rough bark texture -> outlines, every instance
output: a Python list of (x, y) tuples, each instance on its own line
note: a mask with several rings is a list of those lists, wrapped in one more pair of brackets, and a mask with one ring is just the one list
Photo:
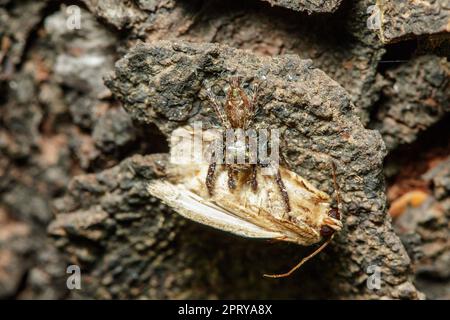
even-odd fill
[(315, 12), (333, 12), (337, 9), (341, 2), (341, 0), (331, 0), (327, 1), (323, 0), (316, 0), (312, 1), (308, 0), (307, 1), (303, 0), (262, 0), (268, 2), (272, 5), (280, 6), (291, 9), (299, 11), (306, 11), (310, 13)]
[[(450, 239), (448, 230), (450, 215), (450, 157), (421, 176), (421, 180), (425, 182), (429, 196), (419, 208), (408, 208), (404, 214), (399, 218), (396, 224), (396, 231), (401, 237), (412, 260), (413, 265), (416, 271), (417, 280), (416, 282), (419, 287), (431, 288), (428, 294), (429, 299), (450, 299), (450, 290), (448, 286), (450, 275)], [(447, 283), (447, 286), (435, 286), (440, 281)]]
[[(0, 298), (87, 298), (132, 297), (159, 298), (423, 298), (422, 290), (428, 298), (448, 298), (448, 224), (449, 210), (448, 174), (450, 147), (448, 104), (448, 34), (443, 24), (449, 15), (444, 2), (432, 1), (428, 9), (391, 1), (384, 8), (383, 41), (411, 40), (384, 47), (377, 31), (367, 28), (367, 8), (375, 3), (371, 0), (339, 1), (296, 1), (305, 5), (306, 13), (273, 5), (266, 1), (180, 0), (84, 1), (22, 1), (0, 0)], [(144, 183), (164, 173), (170, 129), (201, 118), (209, 125), (218, 124), (204, 100), (204, 79), (211, 83), (218, 94), (228, 75), (241, 73), (249, 83), (267, 73), (258, 122), (282, 128), (288, 145), (282, 148), (292, 167), (324, 191), (332, 192), (327, 156), (337, 160), (339, 184), (343, 190), (346, 228), (331, 246), (288, 280), (263, 280), (261, 273), (284, 271), (314, 248), (244, 239), (186, 221), (145, 193)], [(427, 193), (429, 198), (418, 207), (405, 209), (392, 223), (385, 211), (389, 204), (417, 189)], [(66, 267), (74, 263), (81, 266), (83, 291), (66, 289)], [(381, 290), (367, 289), (368, 265), (381, 266)], [(80, 29), (70, 29), (67, 23), (74, 11), (68, 10), (70, 4), (80, 8)], [(421, 48), (424, 35), (441, 37)], [(388, 156), (382, 171), (384, 151), (381, 135), (387, 144)], [(388, 178), (386, 203), (383, 174)], [(413, 18), (407, 19), (392, 12), (407, 13)]]
[(405, 0), (389, 1), (387, 0), (378, 0), (376, 4), (379, 8), (380, 16), (380, 37), (383, 42), (391, 42), (400, 40), (405, 38), (423, 35), (430, 35), (440, 33), (450, 32), (450, 0), (444, 0), (411, 1)]
[(375, 33), (366, 28), (367, 7), (372, 4), (370, 0), (350, 1), (342, 5), (334, 15), (301, 15), (297, 12), (271, 6), (257, 1), (241, 3), (217, 0), (209, 1), (183, 1), (167, 0), (155, 2), (151, 7), (140, 4), (140, 8), (146, 12), (146, 19), (142, 19), (139, 15), (132, 15), (125, 20), (115, 13), (114, 8), (120, 7), (119, 12), (125, 11), (124, 4), (117, 4), (113, 1), (99, 2), (85, 0), (94, 13), (112, 25), (120, 29), (126, 26), (133, 29), (132, 35), (148, 42), (157, 40), (180, 39), (197, 42), (215, 42), (222, 43), (238, 48), (251, 50), (259, 54), (271, 56), (288, 53), (295, 53), (301, 57), (314, 59), (316, 65), (326, 72), (348, 90), (363, 122), (367, 123), (369, 119), (370, 107), (377, 98), (379, 88), (376, 83), (376, 67), (384, 51)]
[(392, 150), (403, 144), (408, 144), (414, 142), (421, 131), (425, 130), (443, 118), (450, 110), (450, 65), (447, 59), (431, 55), (425, 55), (414, 59), (402, 65), (387, 72), (381, 98), (375, 113), (374, 120), (371, 125), (381, 133), (388, 149)]
[[(15, 66), (21, 62), (21, 57), (23, 55), (29, 33), (33, 30), (40, 21), (42, 12), (46, 5), (46, 1), (37, 2), (27, 1), (21, 6), (13, 6), (9, 11), (4, 8), (0, 8), (0, 34), (2, 37), (0, 59), (0, 74), (3, 79), (7, 78), (14, 73)], [(5, 5), (9, 3), (9, 1), (3, 1)], [(22, 12), (26, 12), (27, 13), (22, 15)]]

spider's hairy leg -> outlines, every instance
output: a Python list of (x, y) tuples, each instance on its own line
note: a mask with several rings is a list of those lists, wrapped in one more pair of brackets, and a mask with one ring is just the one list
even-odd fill
[(230, 190), (234, 190), (236, 187), (236, 182), (234, 173), (234, 169), (233, 169), (232, 165), (228, 164), (226, 165), (228, 176), (228, 186)]
[(208, 98), (212, 105), (214, 110), (222, 125), (223, 126), (227, 128), (230, 128), (230, 124), (223, 109), (219, 104), (216, 99), (211, 90), (211, 88), (207, 88), (206, 90)]
[(289, 198), (288, 194), (280, 173), (280, 171), (278, 168), (275, 179), (282, 197), (285, 204), (285, 205), (287, 212), (290, 212), (291, 210)]
[(253, 164), (251, 168), (251, 170), (250, 179), (249, 179), (252, 190), (255, 191), (257, 190), (257, 165), (255, 164)]
[[(212, 150), (211, 156), (205, 182), (209, 195), (212, 196), (214, 191), (216, 176), (217, 165), (220, 165), (224, 163), (224, 158), (220, 158), (225, 156), (226, 147), (224, 142), (226, 135), (225, 129), (222, 133), (222, 139), (217, 139), (219, 140), (214, 141), (215, 145), (215, 149)], [(220, 148), (222, 152), (220, 157)]]
[(284, 139), (281, 139), (281, 147), (279, 151), (279, 155), (281, 164), (287, 168), (292, 171), (292, 167), (291, 166), (287, 160), (283, 152), (281, 151), (285, 149), (288, 150), (287, 143), (286, 144), (286, 139), (282, 138)]
[(252, 111), (255, 112), (256, 112), (256, 103), (259, 95), (259, 91), (261, 83), (260, 81), (257, 81), (253, 87), (253, 92), (251, 104), (252, 106)]
[(258, 104), (259, 92), (261, 85), (261, 81), (259, 80), (257, 80), (255, 84), (253, 86), (252, 91), (253, 91), (251, 100), (249, 114), (248, 121), (248, 125), (254, 121), (255, 116), (258, 111)]
[(205, 183), (209, 194), (211, 197), (213, 194), (213, 193), (215, 182), (215, 175), (217, 163), (215, 161), (211, 163), (210, 164), (208, 168), (208, 169)]

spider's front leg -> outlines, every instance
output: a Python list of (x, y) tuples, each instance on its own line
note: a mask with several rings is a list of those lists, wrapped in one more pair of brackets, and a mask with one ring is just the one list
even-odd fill
[[(278, 166), (276, 170), (275, 180), (277, 184), (280, 193), (282, 197), (283, 201), (285, 205), (286, 212), (290, 212), (291, 210), (289, 196), (288, 194), (282, 178), (281, 175), (279, 167)], [(282, 162), (289, 166), (289, 165), (281, 152), (279, 152), (280, 157)], [(272, 147), (273, 147), (269, 142), (268, 148), (270, 153), (272, 153)], [(279, 147), (277, 146), (277, 147), (279, 151)], [(271, 131), (269, 134), (271, 135)]]
[[(277, 184), (278, 188), (283, 200), (285, 206), (286, 212), (290, 212), (291, 210), (289, 196), (288, 194), (282, 178), (281, 175), (279, 168), (277, 168), (277, 171), (275, 175), (275, 180)], [(270, 165), (267, 164), (260, 164), (261, 167), (266, 168)]]
[(214, 162), (211, 162), (208, 168), (206, 179), (205, 183), (210, 197), (211, 195), (212, 197), (215, 184), (215, 176), (216, 168), (217, 164), (216, 161), (212, 161)]
[(288, 193), (287, 194), (286, 188), (282, 179), (280, 172), (280, 171), (278, 168), (275, 179), (284, 202), (287, 212), (290, 212), (291, 210)]
[[(219, 144), (216, 144), (216, 148), (221, 148), (222, 150), (222, 159), (220, 159), (219, 150), (221, 149), (213, 149), (212, 152), (208, 169), (205, 183), (208, 190), (209, 195), (212, 196), (214, 192), (214, 189), (216, 180), (216, 176), (217, 164), (222, 165), (225, 161), (225, 150), (226, 150), (224, 142), (225, 133), (224, 131), (222, 139)], [(217, 154), (219, 157), (218, 159), (216, 156)]]
[(228, 186), (230, 190), (232, 190), (236, 189), (236, 182), (234, 172), (234, 170), (232, 166), (233, 165), (227, 164), (226, 165), (228, 176)]
[(257, 164), (253, 164), (251, 168), (251, 172), (249, 181), (252, 189), (254, 191), (258, 190), (257, 189)]

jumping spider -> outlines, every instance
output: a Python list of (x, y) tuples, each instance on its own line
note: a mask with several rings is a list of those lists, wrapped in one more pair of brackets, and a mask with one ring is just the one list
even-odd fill
[[(229, 84), (230, 86), (226, 93), (226, 99), (223, 105), (219, 104), (209, 88), (207, 90), (208, 97), (221, 124), (224, 129), (241, 130), (243, 131), (251, 129), (254, 124), (259, 86), (259, 81), (254, 87), (251, 99), (241, 87), (239, 77), (233, 77)], [(248, 139), (245, 139), (245, 146), (238, 145), (234, 142), (232, 143), (223, 144), (223, 154), (224, 156), (233, 149), (239, 152), (244, 152), (245, 164), (237, 164), (235, 163), (229, 164), (224, 161), (228, 176), (228, 186), (230, 190), (236, 189), (236, 174), (240, 172), (247, 172), (248, 181), (253, 191), (257, 191), (257, 175), (258, 167), (267, 167), (268, 165), (261, 162), (258, 156), (255, 164), (248, 161), (250, 148)], [(209, 195), (213, 195), (216, 175), (217, 161), (212, 160), (209, 165), (205, 182)], [(275, 175), (275, 180), (288, 213), (291, 209), (289, 202), (289, 197), (280, 173), (278, 168)], [(225, 130), (223, 130), (223, 142), (226, 141)], [(214, 160), (214, 151), (212, 158)]]

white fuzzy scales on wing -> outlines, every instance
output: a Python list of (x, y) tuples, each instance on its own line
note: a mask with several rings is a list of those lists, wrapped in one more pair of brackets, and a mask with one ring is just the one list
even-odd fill
[(242, 236), (252, 238), (265, 238), (269, 239), (282, 237), (284, 234), (268, 231), (244, 220), (238, 217), (209, 201), (206, 201), (197, 195), (183, 187), (174, 185), (166, 181), (157, 181), (150, 182), (147, 189), (150, 194), (160, 199), (166, 204), (172, 208), (181, 215), (192, 220), (212, 227), (221, 230), (233, 233)]

